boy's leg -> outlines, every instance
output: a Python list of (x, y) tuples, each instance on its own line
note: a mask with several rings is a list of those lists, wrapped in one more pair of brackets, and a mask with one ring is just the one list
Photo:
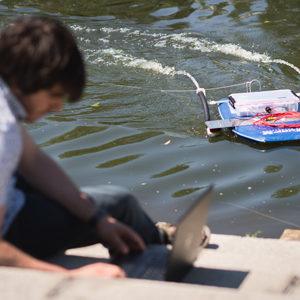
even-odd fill
[(86, 187), (82, 188), (82, 191), (89, 195), (97, 205), (100, 208), (106, 209), (107, 213), (116, 219), (126, 224), (135, 231), (142, 237), (146, 244), (155, 243), (161, 243), (161, 237), (157, 228), (153, 222), (145, 212), (143, 211), (135, 197), (126, 189), (119, 186), (107, 185), (96, 186)]
[[(14, 221), (4, 238), (22, 250), (36, 257), (43, 258), (53, 255), (68, 248), (88, 245), (99, 242), (99, 240), (92, 229), (72, 215), (65, 209), (54, 201), (48, 199), (30, 187), (24, 181), (18, 184), (26, 194), (26, 201), (25, 205)], [(101, 186), (97, 187), (89, 187), (83, 190), (92, 197), (97, 204), (106, 209), (109, 214), (128, 225), (138, 232), (147, 243), (160, 243), (160, 239), (159, 234), (154, 224), (142, 210), (133, 196), (121, 188), (113, 186)]]

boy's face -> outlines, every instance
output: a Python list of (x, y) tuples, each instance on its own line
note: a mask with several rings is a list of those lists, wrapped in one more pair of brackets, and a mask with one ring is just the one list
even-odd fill
[(64, 89), (58, 83), (49, 89), (43, 89), (23, 97), (20, 100), (27, 113), (26, 121), (32, 122), (40, 118), (46, 114), (50, 112), (58, 112), (62, 110), (65, 93)]

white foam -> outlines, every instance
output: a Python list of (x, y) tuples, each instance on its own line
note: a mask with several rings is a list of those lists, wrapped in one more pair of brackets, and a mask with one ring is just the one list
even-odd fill
[(131, 31), (132, 30), (126, 27), (119, 28), (103, 27), (100, 29), (104, 32), (109, 33), (115, 32), (126, 33)]
[(138, 30), (131, 31), (129, 28), (120, 28), (116, 29), (108, 28), (104, 28), (101, 30), (108, 32), (117, 32), (126, 33), (132, 36), (144, 36), (156, 38), (159, 40), (154, 42), (154, 46), (157, 47), (165, 48), (170, 46), (176, 49), (180, 49), (187, 48), (205, 53), (215, 52), (219, 52), (228, 55), (234, 56), (248, 61), (265, 63), (266, 64), (276, 63), (286, 65), (290, 67), (300, 74), (300, 69), (294, 65), (288, 62), (281, 59), (273, 59), (266, 54), (262, 54), (257, 52), (244, 49), (240, 46), (235, 44), (229, 43), (223, 44), (208, 40), (204, 38), (194, 37), (189, 36), (189, 33), (172, 34), (154, 33), (145, 32)]
[[(109, 65), (121, 63), (125, 66), (138, 68), (146, 70), (150, 70), (159, 73), (167, 75), (173, 75), (177, 72), (174, 67), (164, 66), (157, 61), (142, 59), (144, 58), (138, 58), (127, 53), (120, 49), (108, 48), (109, 49), (98, 50), (91, 53), (86, 53), (86, 59), (93, 63), (97, 63), (99, 60), (99, 56), (103, 56), (102, 57), (101, 61), (105, 61), (106, 64)], [(93, 60), (92, 57), (96, 57)]]
[(167, 75), (173, 75), (177, 72), (176, 71), (174, 67), (164, 66), (159, 63), (155, 61), (150, 61), (143, 59), (133, 59), (129, 64), (129, 66), (137, 67), (142, 69), (155, 71), (156, 72)]
[[(194, 51), (199, 51), (203, 53), (222, 53), (226, 55), (234, 56), (247, 61), (254, 62), (258, 62), (268, 64), (276, 63), (288, 66), (300, 74), (300, 69), (292, 64), (281, 59), (272, 59), (269, 55), (247, 50), (238, 45), (231, 43), (219, 43), (188, 33), (173, 34), (155, 33), (147, 31), (143, 31), (126, 27), (118, 28), (104, 27), (97, 29), (108, 35), (98, 40), (107, 46), (111, 40), (110, 34), (115, 33), (119, 33), (123, 35), (125, 40), (133, 36), (142, 37), (148, 37), (143, 41), (148, 46), (164, 48), (168, 48), (171, 47), (178, 50), (187, 49)], [(154, 60), (148, 60), (143, 58), (139, 58), (127, 53), (123, 50), (111, 48), (96, 50), (86, 49), (85, 51), (87, 60), (91, 63), (96, 64), (100, 62), (109, 65), (116, 65), (120, 63), (124, 66), (148, 70), (166, 75), (174, 76), (175, 74), (188, 76), (193, 82), (198, 89), (199, 87), (197, 81), (190, 74), (185, 71), (176, 70), (174, 67), (164, 66), (160, 63)], [(78, 25), (72, 25), (73, 30), (90, 32), (97, 30)]]
[(86, 26), (76, 25), (72, 25), (69, 27), (71, 27), (73, 31), (84, 31), (88, 33), (97, 31), (97, 29), (94, 29)]
[(77, 31), (81, 31), (85, 30), (86, 27), (78, 25), (72, 25), (69, 27), (73, 29), (71, 30)]
[(86, 43), (90, 43), (91, 41), (91, 40), (86, 38), (80, 37), (77, 39), (80, 40), (82, 42)]
[[(193, 37), (189, 37), (184, 34), (173, 34), (169, 36), (169, 39), (178, 42), (178, 44), (170, 43), (172, 47), (177, 49), (182, 48), (188, 48), (191, 50), (197, 50), (203, 52), (219, 52), (227, 55), (231, 55), (248, 61), (266, 63), (264, 64), (276, 63), (286, 65), (290, 67), (300, 74), (300, 69), (294, 65), (288, 62), (281, 59), (274, 59), (269, 56), (265, 54), (258, 53), (253, 51), (253, 52), (244, 49), (238, 45), (230, 43), (225, 44), (221, 44), (207, 40), (208, 39), (201, 39)], [(156, 42), (155, 46), (160, 47), (165, 47), (168, 45), (166, 39)]]

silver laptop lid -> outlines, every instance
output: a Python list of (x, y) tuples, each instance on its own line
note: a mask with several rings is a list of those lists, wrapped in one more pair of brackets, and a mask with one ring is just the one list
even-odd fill
[(203, 228), (206, 223), (208, 213), (212, 196), (213, 185), (210, 185), (196, 200), (195, 202), (188, 210), (180, 220), (177, 225), (176, 233), (174, 239), (173, 246), (167, 265), (165, 276), (165, 280), (172, 281), (180, 281), (181, 279), (192, 266), (202, 248), (200, 245), (202, 240), (202, 232)]

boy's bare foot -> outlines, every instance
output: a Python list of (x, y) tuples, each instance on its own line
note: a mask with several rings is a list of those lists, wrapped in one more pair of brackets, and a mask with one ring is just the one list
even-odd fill
[[(156, 225), (162, 233), (163, 235), (163, 240), (165, 244), (172, 244), (176, 230), (176, 226), (166, 222), (157, 222)], [(206, 247), (209, 243), (211, 232), (208, 226), (205, 225), (201, 234), (202, 234), (202, 240), (200, 245), (204, 247)]]

